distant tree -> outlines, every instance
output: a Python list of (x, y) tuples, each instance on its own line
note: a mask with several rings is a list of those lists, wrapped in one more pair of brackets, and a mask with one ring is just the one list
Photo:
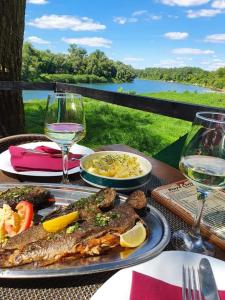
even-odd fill
[(213, 88), (220, 89), (225, 89), (225, 67), (221, 68), (215, 71), (210, 72), (196, 67), (184, 67), (180, 68), (147, 68), (143, 70), (138, 70), (138, 75), (140, 78), (158, 80), (172, 81), (189, 83), (196, 84)]
[(222, 67), (218, 69), (217, 68), (216, 72), (215, 72), (218, 77), (225, 77), (225, 67)]
[[(26, 0), (0, 0), (0, 10), (1, 14), (0, 19), (0, 81), (17, 81), (21, 79), (22, 51), (24, 28), (24, 21)], [(24, 132), (24, 121), (23, 100), (22, 102), (21, 92), (15, 91), (0, 91), (0, 136), (5, 136)]]
[(74, 83), (106, 82), (117, 81), (131, 81), (137, 76), (133, 68), (120, 62), (115, 62), (107, 57), (104, 52), (97, 50), (88, 55), (85, 49), (81, 48), (74, 44), (70, 45), (67, 53), (54, 53), (49, 50), (38, 50), (33, 47), (31, 43), (25, 42), (23, 46), (22, 80), (31, 81), (58, 81)]
[(134, 71), (131, 67), (124, 64), (120, 62), (117, 62), (116, 65), (116, 71), (117, 69), (116, 76), (116, 80), (122, 82), (132, 81), (135, 77), (136, 76)]
[(72, 44), (69, 46), (67, 60), (70, 64), (72, 68), (71, 71), (71, 72), (75, 74), (84, 74), (85, 72), (87, 61), (87, 52), (85, 49), (81, 48), (74, 44)]
[(22, 66), (22, 80), (26, 80), (25, 81), (29, 80), (33, 81), (36, 77), (37, 79), (39, 74), (38, 70), (38, 67), (40, 63), (39, 58), (39, 54), (37, 50), (33, 47), (31, 43), (25, 42), (23, 46), (23, 52), (22, 59), (23, 57)]

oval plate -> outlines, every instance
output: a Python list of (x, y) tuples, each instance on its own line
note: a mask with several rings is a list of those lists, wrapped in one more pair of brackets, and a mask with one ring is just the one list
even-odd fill
[[(144, 219), (150, 231), (150, 234), (145, 242), (141, 246), (137, 248), (120, 251), (118, 249), (112, 250), (100, 256), (77, 259), (51, 265), (47, 267), (40, 268), (36, 268), (32, 266), (26, 265), (19, 267), (4, 269), (0, 269), (0, 278), (41, 278), (69, 276), (88, 274), (119, 269), (134, 265), (144, 262), (158, 255), (163, 250), (170, 240), (170, 230), (167, 222), (164, 216), (155, 208), (149, 205), (148, 206), (150, 211)], [(30, 184), (10, 184), (0, 185), (0, 190), (23, 185), (34, 185), (42, 186), (50, 190), (55, 197), (58, 205), (68, 204), (72, 201), (76, 201), (82, 197), (86, 197), (93, 193), (97, 192), (100, 189), (71, 185), (49, 184)], [(44, 215), (49, 212), (49, 208), (38, 211), (40, 215)], [(119, 194), (119, 201), (123, 202), (126, 200), (126, 196)]]

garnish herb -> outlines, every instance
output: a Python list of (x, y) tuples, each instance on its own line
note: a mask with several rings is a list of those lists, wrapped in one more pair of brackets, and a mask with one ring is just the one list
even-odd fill
[(73, 224), (75, 225), (70, 226), (66, 229), (66, 233), (69, 234), (73, 233), (75, 231), (79, 228), (79, 224), (77, 223)]

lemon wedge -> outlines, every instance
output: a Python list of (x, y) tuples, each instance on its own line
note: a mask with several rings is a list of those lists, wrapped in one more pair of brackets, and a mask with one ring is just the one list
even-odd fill
[(144, 242), (146, 238), (147, 232), (146, 234), (146, 230), (144, 226), (141, 222), (138, 222), (133, 228), (124, 233), (125, 234), (120, 235), (120, 244), (122, 247), (126, 247), (133, 248), (138, 246)]
[(61, 230), (68, 226), (71, 223), (77, 220), (79, 215), (77, 210), (68, 214), (61, 216), (57, 217), (53, 219), (48, 220), (42, 223), (44, 229), (49, 232), (56, 232)]

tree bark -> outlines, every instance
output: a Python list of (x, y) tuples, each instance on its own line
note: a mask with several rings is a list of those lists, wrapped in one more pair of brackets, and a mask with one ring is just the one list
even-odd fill
[[(24, 28), (24, 21), (26, 0), (1, 0), (0, 3), (0, 75), (0, 81), (17, 81), (21, 80), (22, 55), (22, 51)], [(16, 134), (24, 132), (24, 113), (22, 95), (21, 91), (0, 91), (0, 137)]]

